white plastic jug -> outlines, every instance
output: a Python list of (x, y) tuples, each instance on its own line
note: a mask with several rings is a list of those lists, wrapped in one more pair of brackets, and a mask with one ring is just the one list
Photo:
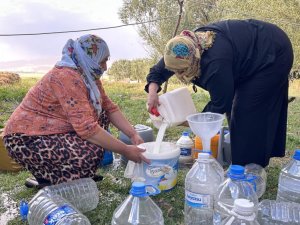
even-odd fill
[(168, 123), (169, 127), (180, 125), (186, 121), (186, 116), (196, 113), (196, 109), (190, 93), (187, 87), (183, 87), (171, 91), (166, 93), (159, 96), (159, 100), (160, 104), (157, 109), (159, 116), (157, 116), (150, 114), (150, 118), (156, 128), (160, 128), (161, 124), (164, 122)]

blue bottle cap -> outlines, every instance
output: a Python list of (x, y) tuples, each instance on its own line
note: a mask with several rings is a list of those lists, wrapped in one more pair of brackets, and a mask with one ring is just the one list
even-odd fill
[(130, 194), (137, 197), (144, 197), (149, 196), (147, 192), (146, 193), (146, 188), (145, 183), (141, 182), (134, 182), (133, 181), (132, 186), (130, 190)]
[(241, 179), (245, 178), (245, 168), (243, 166), (237, 165), (231, 165), (230, 167), (228, 176), (231, 178), (236, 179)]
[(188, 131), (184, 131), (183, 133), (182, 131), (182, 136), (189, 136), (189, 132)]
[(21, 200), (20, 205), (20, 214), (21, 218), (23, 221), (27, 220), (28, 210), (29, 212), (29, 207), (27, 202), (23, 200)]
[(294, 153), (293, 159), (294, 158), (296, 160), (300, 160), (300, 149), (296, 149)]

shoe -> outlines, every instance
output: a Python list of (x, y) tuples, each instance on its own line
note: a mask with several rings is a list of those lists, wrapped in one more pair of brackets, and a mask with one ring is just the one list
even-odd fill
[(103, 180), (103, 176), (99, 175), (94, 175), (94, 177), (92, 179), (96, 182), (102, 181)]
[(27, 178), (25, 182), (25, 186), (28, 188), (34, 188), (41, 189), (47, 186), (49, 186), (52, 184), (48, 182), (39, 183), (36, 179), (37, 178), (31, 177), (29, 178)]

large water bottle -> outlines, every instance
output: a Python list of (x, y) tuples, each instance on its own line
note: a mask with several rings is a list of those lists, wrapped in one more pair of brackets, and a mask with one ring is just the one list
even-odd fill
[(45, 187), (44, 190), (49, 193), (53, 193), (57, 194), (61, 196), (82, 212), (86, 212), (94, 209), (97, 207), (99, 200), (99, 192), (97, 186), (95, 182), (92, 178), (83, 178), (79, 179), (50, 186)]
[(212, 224), (213, 220), (213, 209), (214, 199), (218, 186), (223, 182), (224, 178), (224, 171), (220, 172), (218, 162), (208, 153), (199, 153), (197, 160), (187, 174), (185, 180), (185, 213), (184, 215), (185, 225), (191, 225)]
[(163, 225), (164, 223), (163, 215), (161, 210), (156, 204), (148, 195), (153, 195), (159, 193), (159, 190), (152, 186), (150, 186), (158, 191), (151, 193), (147, 193), (146, 187), (151, 185), (146, 185), (142, 182), (133, 182), (132, 185), (129, 196), (115, 209), (111, 223), (113, 225)]
[(194, 143), (192, 139), (189, 136), (189, 132), (185, 131), (184, 131), (181, 136), (176, 143), (176, 145), (180, 148), (180, 152), (179, 163), (181, 166), (187, 166), (193, 163), (192, 152), (193, 146), (194, 148)]
[(287, 165), (282, 168), (279, 178), (277, 197), (278, 202), (279, 201), (289, 201), (293, 202), (300, 203), (300, 149), (296, 149), (293, 157)]
[[(250, 163), (250, 164), (245, 165), (245, 173), (254, 176), (253, 183), (254, 181), (254, 188), (259, 199), (264, 193), (265, 193), (267, 180), (267, 174), (265, 170), (262, 166), (259, 165), (254, 163)], [(248, 178), (250, 178), (251, 179), (249, 175)]]
[(258, 220), (260, 224), (261, 225), (299, 225), (300, 223), (300, 204), (291, 202), (280, 202), (273, 200), (267, 200), (267, 199), (260, 202), (258, 208)]
[(215, 205), (214, 224), (220, 224), (221, 221), (229, 215), (234, 206), (234, 200), (240, 198), (247, 199), (254, 203), (255, 212), (257, 211), (258, 199), (257, 195), (254, 189), (252, 183), (248, 182), (246, 174), (243, 166), (235, 165), (231, 165), (227, 174), (227, 178), (219, 187), (217, 191)]
[(90, 225), (89, 220), (82, 213), (66, 200), (60, 196), (53, 193), (48, 193), (41, 189), (33, 198), (29, 203), (28, 221), (29, 225), (61, 225), (65, 224), (72, 225)]
[(256, 219), (254, 204), (247, 199), (235, 199), (234, 203), (234, 207), (232, 211), (231, 210), (231, 215), (229, 215), (223, 222), (222, 220), (222, 225), (260, 225)]

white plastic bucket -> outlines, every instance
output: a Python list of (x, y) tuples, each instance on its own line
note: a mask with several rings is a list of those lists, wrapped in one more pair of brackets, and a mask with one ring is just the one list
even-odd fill
[(146, 149), (144, 156), (151, 160), (151, 164), (141, 163), (142, 164), (137, 164), (131, 161), (128, 162), (124, 175), (124, 176), (133, 180), (139, 180), (142, 178), (144, 182), (148, 185), (152, 185), (158, 187), (162, 191), (166, 191), (172, 189), (177, 183), (178, 166), (178, 162), (180, 154), (180, 150), (175, 143), (167, 142), (162, 142), (161, 147), (159, 153), (152, 153), (156, 142), (147, 142), (138, 146)]

